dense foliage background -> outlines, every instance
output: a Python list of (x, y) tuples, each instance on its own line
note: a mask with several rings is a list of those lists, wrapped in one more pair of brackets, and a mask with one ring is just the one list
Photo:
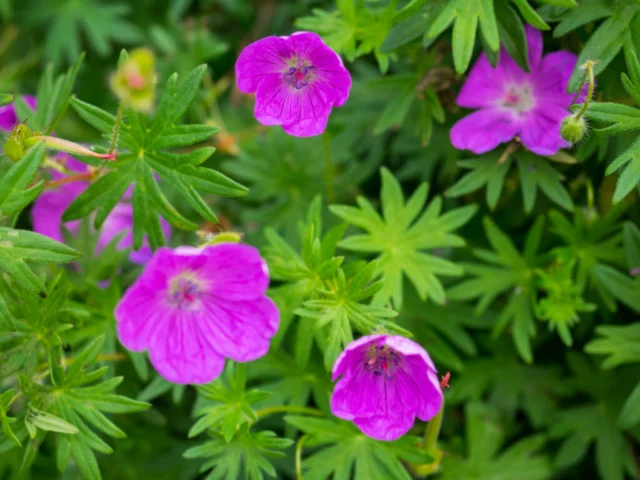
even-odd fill
[[(54, 126), (57, 137), (108, 148), (118, 103), (107, 82), (122, 48), (149, 47), (155, 52), (159, 96), (174, 92), (148, 131), (139, 125), (147, 118), (128, 111), (118, 147), (122, 156), (67, 212), (69, 219), (83, 219), (79, 233), (62, 245), (10, 229), (31, 230), (30, 206), (48, 177), (43, 146), (32, 147), (17, 164), (0, 155), (0, 369), (0, 479), (187, 479), (296, 478), (296, 456), (302, 460), (302, 479), (404, 479), (440, 467), (436, 477), (454, 480), (640, 478), (640, 156), (640, 3), (634, 0), (453, 0), (449, 1), (313, 0), (0, 0), (0, 93), (38, 95), (38, 106), (26, 125), (36, 130)], [(169, 245), (197, 245), (195, 230), (243, 233), (243, 241), (261, 248), (273, 276), (270, 294), (283, 313), (280, 329), (268, 356), (244, 366), (230, 364), (222, 379), (199, 389), (168, 384), (152, 370), (145, 355), (125, 352), (116, 339), (113, 307), (141, 270), (111, 245), (96, 256), (90, 213), (96, 209), (102, 220), (130, 183), (135, 183), (136, 237), (148, 232), (152, 246), (164, 243), (153, 213), (159, 213), (174, 225)], [(526, 68), (525, 23), (544, 31), (545, 52), (569, 50), (579, 54), (579, 64), (596, 60), (597, 90), (589, 109), (590, 131), (578, 145), (549, 158), (505, 145), (482, 156), (454, 149), (449, 140), (450, 126), (469, 111), (456, 107), (455, 96), (481, 50), (495, 60), (500, 44)], [(329, 413), (330, 367), (346, 341), (381, 327), (413, 337), (429, 351), (441, 374), (452, 372), (440, 442), (444, 457), (433, 464), (420, 446), (424, 423), (396, 443), (376, 442)], [(302, 140), (259, 125), (252, 116), (252, 98), (234, 89), (233, 65), (245, 44), (270, 34), (287, 35), (296, 30), (316, 31), (342, 56), (355, 81), (348, 103), (333, 111), (326, 135)], [(145, 145), (144, 162), (131, 161), (134, 145)], [(575, 91), (582, 75), (578, 68), (569, 84)], [(77, 259), (74, 267), (51, 265)], [(177, 71), (178, 87), (166, 84)]]

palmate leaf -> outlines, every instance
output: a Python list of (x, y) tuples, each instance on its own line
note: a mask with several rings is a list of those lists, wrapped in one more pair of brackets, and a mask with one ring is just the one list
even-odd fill
[[(477, 31), (479, 23), (485, 41), (491, 51), (498, 51), (500, 44), (500, 36), (496, 14), (495, 2), (501, 0), (453, 0), (448, 3), (431, 26), (427, 33), (428, 37), (435, 38), (443, 32), (453, 23), (452, 44), (454, 65), (457, 72), (461, 74), (465, 72), (470, 64)], [(545, 30), (549, 28), (548, 26), (529, 4), (526, 0), (512, 0), (512, 2), (526, 21), (537, 28)], [(520, 22), (519, 18), (511, 12), (507, 14), (502, 10), (511, 8), (507, 5), (499, 5), (498, 12), (501, 17), (509, 14), (509, 22), (501, 21), (502, 25), (508, 23), (511, 29), (513, 26), (512, 21)], [(503, 28), (503, 33), (508, 33)]]
[(80, 254), (75, 250), (49, 238), (29, 231), (0, 227), (0, 270), (6, 273), (16, 282), (30, 292), (46, 298), (47, 292), (41, 280), (30, 268), (26, 262), (47, 263), (67, 263), (79, 258)]
[(424, 251), (464, 246), (464, 240), (452, 232), (464, 225), (476, 211), (476, 206), (470, 205), (442, 214), (442, 199), (438, 196), (429, 204), (425, 212), (420, 215), (428, 195), (428, 185), (424, 182), (406, 203), (399, 183), (387, 169), (383, 168), (381, 172), (382, 182), (381, 200), (383, 216), (379, 215), (369, 201), (362, 197), (357, 198), (359, 208), (348, 206), (330, 206), (331, 212), (349, 223), (364, 229), (369, 233), (349, 237), (339, 243), (340, 247), (349, 250), (377, 254), (378, 268), (384, 280), (383, 288), (374, 296), (374, 305), (384, 305), (391, 299), (395, 308), (401, 309), (403, 301), (403, 275), (407, 276), (422, 299), (430, 298), (439, 305), (445, 302), (445, 291), (437, 275), (461, 276), (463, 269), (441, 256), (433, 255)]
[(512, 155), (515, 159), (510, 158), (502, 163), (497, 163), (502, 153), (498, 152), (492, 152), (472, 160), (461, 161), (458, 165), (471, 170), (446, 192), (448, 196), (457, 197), (470, 193), (486, 185), (486, 197), (487, 203), (491, 209), (495, 208), (500, 198), (506, 176), (514, 162), (518, 168), (525, 211), (530, 214), (534, 208), (538, 189), (556, 204), (569, 211), (573, 211), (574, 206), (570, 195), (562, 184), (563, 176), (550, 165), (549, 160), (524, 151), (520, 151)]
[(533, 298), (535, 287), (533, 280), (534, 270), (538, 262), (537, 253), (544, 228), (544, 220), (540, 216), (528, 232), (522, 254), (515, 246), (511, 240), (490, 218), (486, 217), (483, 221), (486, 235), (494, 251), (475, 249), (473, 255), (487, 263), (471, 263), (462, 265), (465, 270), (474, 277), (457, 284), (449, 290), (449, 298), (456, 300), (478, 299), (476, 311), (479, 314), (486, 310), (500, 295), (507, 295), (506, 304), (496, 322), (493, 333), (498, 334), (508, 325), (512, 323), (512, 334), (518, 352), (527, 363), (532, 363), (533, 359), (530, 338), (534, 336), (536, 331)]
[(271, 393), (252, 389), (245, 392), (246, 380), (245, 366), (241, 364), (234, 364), (230, 361), (227, 365), (225, 379), (218, 379), (211, 383), (198, 388), (199, 393), (208, 401), (206, 406), (199, 409), (196, 413), (199, 418), (189, 431), (189, 437), (194, 437), (205, 431), (215, 431), (220, 433), (225, 442), (229, 443), (236, 434), (237, 430), (245, 424), (254, 422), (258, 419), (251, 405), (264, 400), (269, 397)]
[(235, 436), (231, 442), (227, 443), (221, 435), (216, 433), (211, 433), (212, 440), (199, 446), (188, 449), (184, 454), (185, 458), (204, 458), (213, 457), (200, 468), (201, 473), (211, 470), (204, 480), (264, 480), (265, 474), (270, 477), (276, 478), (276, 470), (268, 458), (280, 458), (286, 455), (279, 451), (286, 449), (294, 442), (290, 439), (278, 438), (273, 431), (251, 432), (245, 427)]
[(588, 287), (594, 289), (608, 308), (614, 312), (616, 308), (616, 298), (633, 307), (638, 304), (638, 296), (633, 300), (633, 279), (623, 275), (613, 267), (623, 267), (625, 263), (624, 258), (624, 252), (621, 246), (622, 235), (620, 225), (616, 221), (623, 212), (623, 207), (618, 207), (601, 219), (587, 221), (581, 210), (575, 210), (573, 223), (557, 211), (550, 211), (549, 216), (551, 223), (551, 231), (562, 239), (566, 246), (556, 248), (554, 252), (562, 261), (577, 261), (576, 284), (582, 293)]
[(640, 322), (627, 325), (622, 326), (602, 325), (597, 327), (596, 332), (601, 336), (592, 340), (585, 346), (585, 351), (592, 354), (601, 355), (608, 355), (602, 364), (602, 368), (609, 369), (627, 363), (640, 363)]
[(501, 426), (493, 410), (489, 407), (479, 403), (467, 403), (465, 410), (465, 424), (467, 453), (465, 457), (458, 454), (446, 455), (443, 459), (442, 478), (448, 480), (456, 480), (464, 478), (473, 478), (479, 480), (505, 480), (509, 479), (530, 480), (543, 480), (551, 477), (552, 471), (550, 462), (540, 451), (545, 443), (545, 438), (541, 435), (530, 436), (510, 446), (504, 451), (500, 451), (505, 439), (504, 430)]
[(433, 461), (419, 446), (419, 438), (411, 435), (406, 435), (396, 441), (384, 442), (374, 440), (366, 436), (351, 423), (339, 420), (320, 419), (298, 416), (287, 416), (284, 420), (310, 436), (304, 445), (308, 447), (324, 446), (324, 448), (303, 460), (304, 480), (346, 479), (359, 480), (410, 480), (411, 477), (402, 463), (425, 464)]
[[(134, 235), (134, 249), (140, 248), (144, 234), (148, 235), (150, 245), (155, 249), (165, 242), (158, 215), (163, 217), (178, 228), (190, 230), (196, 229), (197, 225), (186, 218), (172, 205), (157, 184), (154, 174), (181, 195), (190, 207), (208, 221), (218, 222), (202, 195), (238, 196), (248, 192), (245, 188), (215, 170), (200, 166), (215, 150), (211, 147), (202, 147), (186, 153), (172, 153), (166, 149), (185, 147), (207, 140), (218, 131), (218, 127), (203, 125), (175, 125), (194, 99), (206, 68), (203, 64), (189, 73), (179, 86), (175, 74), (169, 79), (154, 118), (149, 122), (146, 116), (127, 109), (126, 119), (122, 124), (119, 139), (121, 150), (115, 162), (109, 164), (110, 170), (90, 185), (88, 189), (75, 199), (63, 215), (63, 221), (77, 220), (96, 210), (95, 227), (99, 227), (129, 187), (133, 183)], [(74, 98), (71, 103), (76, 112), (86, 121), (107, 136), (111, 135), (115, 121), (114, 116), (96, 107)]]
[(127, 4), (108, 2), (98, 0), (80, 0), (76, 1), (54, 0), (42, 3), (35, 0), (31, 0), (23, 7), (30, 20), (37, 24), (47, 25), (47, 36), (44, 44), (46, 58), (55, 63), (65, 60), (72, 62), (76, 60), (83, 49), (82, 45), (83, 40), (99, 55), (104, 57), (111, 52), (113, 43), (132, 43), (142, 41), (143, 37), (142, 32), (134, 25), (126, 19), (131, 9)]

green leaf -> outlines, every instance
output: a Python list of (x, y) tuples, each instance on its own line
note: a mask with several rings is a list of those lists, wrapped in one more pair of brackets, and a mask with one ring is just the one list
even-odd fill
[(454, 198), (466, 195), (479, 189), (486, 185), (486, 199), (487, 203), (492, 210), (496, 207), (502, 191), (506, 175), (512, 163), (511, 158), (502, 163), (498, 163), (499, 155), (497, 152), (478, 157), (472, 160), (461, 161), (457, 164), (471, 171), (460, 178), (456, 184), (455, 184), (446, 191), (446, 195)]
[(571, 197), (561, 182), (565, 178), (552, 167), (548, 160), (537, 156), (527, 152), (519, 152), (516, 157), (516, 161), (519, 170), (522, 189), (523, 200), (526, 212), (530, 214), (535, 204), (536, 194), (538, 188), (551, 200), (566, 210), (573, 211), (574, 207)]
[(76, 434), (79, 432), (78, 428), (66, 421), (56, 416), (32, 407), (30, 407), (25, 420), (27, 426), (31, 425), (42, 430), (60, 433), (71, 434)]
[(378, 442), (362, 434), (352, 423), (338, 420), (320, 419), (297, 416), (288, 416), (284, 418), (287, 423), (296, 427), (309, 436), (304, 446), (314, 447), (323, 446), (321, 450), (314, 449), (313, 453), (302, 462), (304, 479), (315, 480), (333, 478), (360, 480), (410, 480), (411, 478), (402, 462), (417, 464), (425, 464), (434, 461), (418, 445), (418, 438), (407, 434), (396, 441), (388, 442)]
[(22, 159), (11, 167), (0, 179), (0, 220), (4, 217), (12, 217), (18, 213), (36, 198), (41, 192), (44, 184), (40, 182), (35, 185), (31, 185), (34, 178), (44, 159), (45, 147), (43, 142), (28, 149), (26, 153)]
[[(625, 44), (630, 25), (638, 11), (640, 6), (634, 3), (621, 3), (614, 12), (589, 38), (578, 58), (576, 67), (569, 81), (568, 91), (576, 91), (582, 75), (580, 66), (588, 60), (599, 60), (594, 69), (594, 74), (598, 75), (607, 67)], [(600, 8), (594, 12), (590, 10), (590, 15), (582, 15), (578, 17), (571, 17), (574, 23), (569, 26), (574, 27), (579, 23), (589, 21), (606, 15), (605, 9)], [(567, 28), (566, 26), (559, 32), (564, 32)], [(582, 9), (578, 8), (576, 12)]]
[(444, 7), (444, 3), (431, 1), (426, 3), (426, 5), (414, 14), (410, 13), (411, 5), (424, 4), (424, 0), (413, 0), (395, 15), (394, 20), (395, 24), (392, 28), (380, 47), (380, 53), (388, 53), (416, 39), (421, 36), (427, 37), (427, 33), (438, 16)]
[(639, 423), (640, 423), (640, 382), (639, 382), (627, 399), (620, 414), (618, 421), (619, 426), (624, 429), (630, 429)]
[(628, 266), (630, 270), (640, 267), (640, 229), (633, 223), (629, 221), (624, 223), (623, 230), (623, 245)]
[(384, 285), (374, 298), (375, 305), (383, 305), (391, 298), (396, 309), (400, 309), (402, 305), (402, 279), (405, 274), (414, 286), (422, 299), (431, 298), (437, 303), (443, 304), (445, 300), (445, 292), (437, 275), (458, 276), (462, 274), (462, 269), (445, 258), (424, 252), (430, 249), (464, 246), (463, 238), (451, 233), (463, 225), (475, 214), (475, 206), (466, 206), (441, 215), (442, 201), (440, 197), (435, 197), (421, 216), (420, 214), (426, 200), (428, 189), (427, 184), (422, 184), (405, 204), (400, 184), (386, 168), (381, 171), (382, 181), (382, 190), (381, 194), (383, 217), (379, 215), (368, 201), (362, 197), (357, 198), (359, 208), (347, 206), (333, 206), (329, 209), (337, 216), (350, 223), (366, 230), (368, 233), (349, 237), (339, 243), (340, 247), (350, 250), (377, 254), (378, 268), (384, 279)]
[(598, 355), (609, 355), (602, 364), (603, 368), (608, 369), (627, 363), (640, 362), (640, 323), (633, 323), (633, 324), (622, 326), (597, 326), (596, 331), (601, 337), (591, 341), (584, 347), (587, 353)]
[(484, 37), (490, 49), (495, 51), (499, 50), (499, 33), (494, 8), (493, 0), (451, 0), (432, 25), (428, 32), (428, 37), (433, 38), (439, 35), (453, 22), (453, 31), (452, 36), (454, 65), (457, 72), (462, 75), (467, 69), (471, 59), (478, 23), (480, 23)]
[(211, 458), (201, 467), (201, 473), (213, 469), (208, 478), (224, 480), (235, 480), (242, 478), (249, 480), (264, 480), (265, 473), (271, 477), (276, 477), (276, 470), (268, 458), (276, 458), (285, 456), (279, 451), (286, 449), (294, 442), (289, 439), (278, 438), (274, 432), (264, 431), (256, 433), (243, 429), (230, 443), (225, 442), (221, 435), (215, 433), (211, 434), (212, 440), (187, 450), (184, 454), (185, 458)]
[(45, 298), (46, 294), (44, 286), (41, 281), (31, 270), (24, 261), (32, 261), (38, 263), (64, 263), (74, 261), (80, 256), (78, 252), (47, 237), (32, 232), (0, 227), (0, 270), (4, 271), (18, 283), (28, 290)]

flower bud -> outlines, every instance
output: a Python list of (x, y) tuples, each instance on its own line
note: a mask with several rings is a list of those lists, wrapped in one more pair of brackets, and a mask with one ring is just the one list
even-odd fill
[(102, 154), (95, 152), (84, 146), (73, 142), (55, 137), (38, 135), (33, 135), (24, 141), (24, 146), (27, 147), (34, 145), (42, 140), (48, 148), (81, 156), (86, 156), (109, 160), (115, 160), (118, 151), (112, 153)]
[(560, 132), (563, 139), (573, 144), (579, 142), (583, 138), (587, 131), (587, 125), (585, 119), (574, 114), (564, 118), (561, 125)]
[(127, 105), (138, 111), (147, 113), (151, 111), (154, 105), (155, 99), (155, 83), (156, 79), (155, 70), (155, 60), (153, 52), (146, 48), (140, 48), (132, 51), (129, 55), (124, 57), (120, 63), (116, 72), (111, 75), (110, 80), (110, 87), (118, 98)]
[(16, 124), (4, 146), (4, 152), (9, 158), (15, 162), (19, 161), (23, 156), (26, 148), (25, 141), (31, 134), (29, 128), (24, 124)]

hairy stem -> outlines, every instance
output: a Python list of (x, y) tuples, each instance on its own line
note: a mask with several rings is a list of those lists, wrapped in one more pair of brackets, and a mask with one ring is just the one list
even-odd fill
[[(594, 92), (595, 82), (594, 74), (593, 70), (595, 62), (591, 61), (587, 61), (585, 64), (586, 70), (585, 74), (588, 78), (589, 84), (586, 98), (584, 103), (581, 109), (576, 116), (576, 120), (582, 117), (587, 111)], [(581, 88), (577, 93), (578, 95), (581, 91)]]
[(435, 417), (428, 422), (424, 437), (423, 448), (426, 453), (432, 454), (437, 448), (436, 444), (440, 433), (445, 405), (444, 399), (441, 408)]
[(303, 480), (302, 469), (302, 448), (304, 443), (307, 439), (309, 435), (303, 435), (298, 441), (296, 446), (295, 457), (296, 479), (299, 480)]
[(325, 132), (322, 136), (324, 154), (325, 174), (325, 180), (327, 195), (327, 199), (329, 203), (333, 203), (335, 201), (333, 185), (334, 179), (334, 167), (331, 154), (330, 147), (330, 139), (329, 134)]
[(121, 102), (118, 109), (115, 122), (112, 133), (112, 136), (108, 153), (112, 154), (116, 148), (122, 121), (124, 112), (125, 106), (124, 102)]

